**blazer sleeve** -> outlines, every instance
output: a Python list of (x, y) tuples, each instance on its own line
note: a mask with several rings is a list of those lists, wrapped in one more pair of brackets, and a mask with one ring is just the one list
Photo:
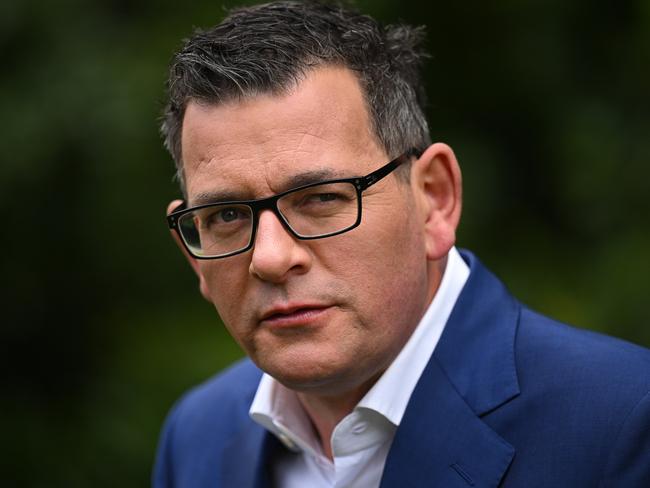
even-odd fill
[(648, 391), (634, 407), (624, 421), (610, 453), (599, 487), (604, 488), (615, 487), (638, 488), (645, 488), (650, 487), (650, 391)]
[(178, 405), (172, 409), (165, 421), (160, 437), (152, 474), (152, 488), (173, 488), (175, 484), (174, 482), (173, 461), (173, 440), (177, 414), (178, 410)]

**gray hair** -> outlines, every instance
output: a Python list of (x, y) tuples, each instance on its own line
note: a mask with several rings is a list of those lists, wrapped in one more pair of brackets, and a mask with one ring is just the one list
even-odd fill
[(343, 66), (354, 72), (359, 80), (369, 111), (372, 131), (388, 156), (395, 157), (408, 150), (423, 151), (430, 143), (429, 130), (423, 110), (425, 94), (420, 78), (420, 66), (428, 54), (420, 47), (425, 36), (424, 28), (401, 25), (382, 26), (375, 19), (335, 4), (318, 2), (278, 1), (265, 4), (234, 9), (219, 25), (206, 30), (196, 30), (172, 59), (167, 85), (168, 101), (164, 110), (161, 130), (165, 145), (176, 163), (178, 182), (185, 193), (181, 141), (182, 122), (187, 104), (192, 100), (215, 104), (265, 93), (282, 94), (298, 84), (311, 69), (328, 65)]

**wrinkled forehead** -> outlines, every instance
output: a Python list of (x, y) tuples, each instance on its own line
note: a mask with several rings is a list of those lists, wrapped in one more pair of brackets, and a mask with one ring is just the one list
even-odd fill
[(183, 123), (182, 141), (185, 178), (188, 198), (191, 202), (197, 195), (226, 190), (239, 192), (247, 198), (258, 198), (282, 191), (299, 178), (354, 176), (363, 174), (387, 158), (374, 136), (364, 97), (357, 78), (348, 69), (328, 67), (315, 70), (293, 89), (282, 95), (266, 94), (216, 105), (193, 101), (188, 104)]

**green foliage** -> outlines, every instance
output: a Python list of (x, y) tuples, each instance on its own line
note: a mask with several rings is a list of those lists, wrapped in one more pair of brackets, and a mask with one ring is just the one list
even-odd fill
[[(157, 128), (168, 59), (193, 26), (212, 26), (224, 13), (219, 2), (83, 1), (42, 2), (13, 0), (0, 5), (0, 51), (3, 57), (0, 96), (2, 162), (0, 180), (4, 217), (2, 265), (5, 279), (2, 329), (6, 363), (0, 426), (4, 435), (3, 478), (10, 486), (141, 486), (147, 483), (159, 429), (169, 407), (181, 393), (243, 355), (228, 336), (211, 306), (200, 300), (195, 279), (170, 240), (163, 220), (166, 203), (179, 194), (172, 179), (174, 165), (162, 148)], [(447, 142), (457, 151), (465, 179), (465, 207), (458, 245), (472, 249), (529, 305), (560, 319), (650, 346), (649, 312), (645, 301), (650, 282), (649, 170), (650, 142), (650, 6), (646, 0), (618, 2), (504, 1), (479, 3), (379, 1), (358, 1), (363, 10), (387, 22), (427, 23), (432, 59), (427, 68), (430, 103), (428, 113), (434, 139)]]

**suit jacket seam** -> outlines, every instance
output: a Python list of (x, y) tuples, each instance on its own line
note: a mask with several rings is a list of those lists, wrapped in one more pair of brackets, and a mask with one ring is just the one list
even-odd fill
[(650, 389), (642, 394), (638, 401), (634, 404), (621, 423), (617, 433), (612, 444), (612, 446), (608, 455), (606, 463), (604, 463), (603, 471), (599, 477), (599, 486), (603, 486), (604, 481), (608, 480), (608, 475), (613, 461), (612, 456), (617, 452), (618, 444), (627, 423), (632, 418), (639, 407), (650, 394)]

